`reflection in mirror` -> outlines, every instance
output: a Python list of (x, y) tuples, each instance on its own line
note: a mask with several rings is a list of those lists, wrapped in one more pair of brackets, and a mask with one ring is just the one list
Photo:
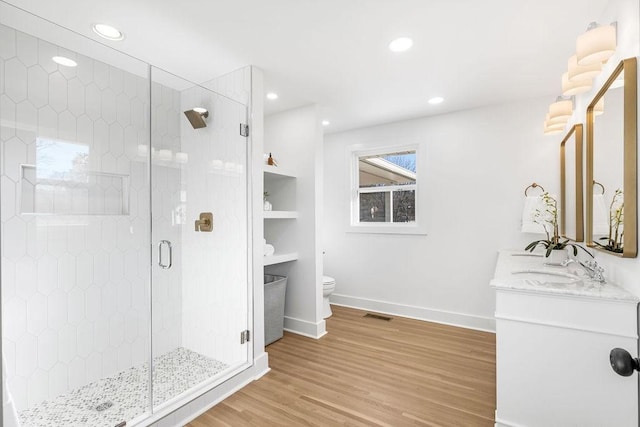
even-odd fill
[[(636, 162), (637, 142), (637, 81), (636, 58), (630, 58), (621, 62), (588, 107), (587, 114), (587, 245), (626, 257), (635, 257), (637, 253), (637, 166)], [(598, 115), (597, 106), (604, 105), (604, 110)]]
[(584, 241), (583, 212), (583, 179), (582, 164), (583, 128), (582, 124), (575, 124), (561, 142), (561, 195), (560, 218), (560, 232), (563, 237), (579, 242)]

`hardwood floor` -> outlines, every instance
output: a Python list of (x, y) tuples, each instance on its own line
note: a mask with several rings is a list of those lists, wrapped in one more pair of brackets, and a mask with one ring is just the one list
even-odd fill
[(286, 332), (284, 338), (268, 347), (271, 372), (239, 391), (190, 423), (188, 427), (223, 426), (329, 426), (338, 425), (361, 426), (404, 426), (415, 425), (438, 426), (493, 426), (496, 397), (495, 384), (495, 334), (396, 317), (389, 321), (364, 317), (366, 312), (333, 305), (333, 316), (327, 320), (328, 334), (319, 341)]

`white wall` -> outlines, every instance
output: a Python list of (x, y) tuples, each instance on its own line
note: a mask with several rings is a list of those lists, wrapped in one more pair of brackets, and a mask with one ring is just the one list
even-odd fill
[[(271, 266), (264, 270), (272, 274), (288, 275), (285, 309), (285, 328), (303, 334), (318, 337), (325, 333), (325, 323), (322, 317), (322, 265), (321, 248), (318, 232), (321, 228), (322, 168), (322, 133), (317, 106), (313, 105), (287, 111), (269, 116), (265, 121), (265, 152), (271, 152), (280, 166), (296, 175), (296, 205), (299, 215), (291, 227), (283, 228), (273, 227), (272, 230), (294, 233), (293, 247), (287, 248), (298, 252), (300, 259), (289, 263)], [(268, 242), (277, 242), (280, 236), (269, 234), (269, 230), (264, 231)], [(281, 245), (287, 245), (284, 238)], [(279, 247), (274, 243), (277, 252)]]
[[(540, 124), (552, 99), (544, 98), (373, 127), (325, 137), (325, 232), (323, 238), (326, 251), (325, 272), (336, 277), (337, 283), (333, 302), (474, 327), (493, 329), (494, 297), (488, 286), (494, 268), (496, 250), (503, 248), (521, 248), (538, 236), (519, 233), (519, 224), (522, 206), (522, 192), (526, 186), (535, 181), (554, 194), (559, 194), (559, 143), (563, 135), (543, 138)], [(362, 143), (367, 147), (425, 141), (429, 143), (429, 164), (425, 179), (418, 179), (429, 186), (430, 214), (428, 236), (407, 236), (363, 235), (345, 232), (348, 210), (348, 169), (345, 146)], [(597, 79), (592, 91), (576, 98), (576, 111), (566, 130), (574, 123), (585, 123), (586, 107), (620, 60), (640, 53), (639, 6), (636, 0), (612, 0), (598, 21), (602, 23), (618, 22), (618, 50)], [(624, 259), (598, 252), (595, 257), (605, 267), (607, 278), (640, 295), (640, 283), (636, 280), (640, 267), (640, 258)]]
[[(559, 190), (559, 138), (543, 137), (542, 120), (552, 99), (543, 98), (406, 121), (325, 136), (324, 216), (325, 224), (322, 240), (326, 252), (324, 272), (336, 278), (336, 289), (331, 301), (337, 303), (483, 329), (493, 330), (494, 292), (489, 288), (498, 250), (504, 248), (522, 249), (537, 236), (521, 234), (520, 227), (524, 188), (535, 181), (553, 193)], [(427, 235), (393, 235), (353, 233), (345, 231), (349, 213), (349, 167), (346, 147), (361, 143), (363, 148), (426, 142), (427, 164), (417, 182), (427, 187), (428, 208)]]

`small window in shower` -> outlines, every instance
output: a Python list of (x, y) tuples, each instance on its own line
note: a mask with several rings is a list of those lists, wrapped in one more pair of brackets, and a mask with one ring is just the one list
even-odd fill
[(26, 214), (91, 215), (128, 215), (129, 175), (96, 171), (90, 169), (89, 145), (46, 138), (36, 138), (36, 157), (35, 164), (21, 164), (21, 181), (20, 185), (21, 199), (21, 213)]
[(417, 226), (420, 209), (418, 189), (419, 147), (414, 145), (409, 147), (396, 147), (373, 150), (352, 152), (352, 187), (351, 210), (351, 227), (349, 231), (380, 233), (410, 233), (421, 234)]

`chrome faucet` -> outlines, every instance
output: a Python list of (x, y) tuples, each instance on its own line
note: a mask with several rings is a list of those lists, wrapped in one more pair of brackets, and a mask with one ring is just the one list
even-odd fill
[(603, 275), (604, 269), (598, 265), (595, 260), (591, 260), (584, 262), (574, 259), (570, 258), (561, 264), (564, 266), (568, 266), (570, 264), (575, 263), (581, 266), (589, 277), (594, 280), (601, 283), (605, 283), (605, 279)]

